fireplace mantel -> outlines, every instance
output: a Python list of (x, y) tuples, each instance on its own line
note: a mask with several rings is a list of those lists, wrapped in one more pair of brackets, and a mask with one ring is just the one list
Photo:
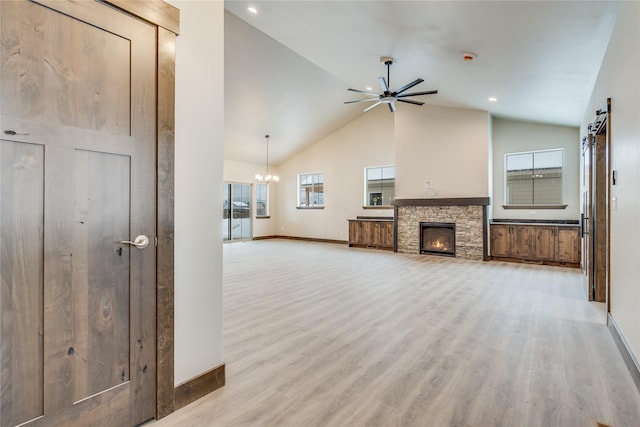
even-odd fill
[(486, 206), (490, 204), (490, 197), (466, 197), (464, 198), (419, 198), (399, 199), (395, 199), (392, 201), (392, 205), (397, 206)]

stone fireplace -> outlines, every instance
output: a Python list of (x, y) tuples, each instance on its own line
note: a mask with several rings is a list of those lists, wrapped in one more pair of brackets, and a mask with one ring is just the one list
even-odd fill
[[(488, 260), (487, 245), (488, 228), (487, 223), (487, 207), (489, 203), (489, 197), (478, 198), (394, 199), (395, 237), (394, 251), (402, 253), (445, 255), (474, 260)], [(449, 236), (453, 233), (452, 242), (453, 248), (443, 251), (433, 247), (425, 251), (423, 246), (425, 242), (422, 229), (424, 224), (435, 224), (433, 223), (447, 224)], [(444, 244), (436, 239), (433, 246), (441, 246)], [(443, 230), (432, 230), (432, 232), (442, 236)]]

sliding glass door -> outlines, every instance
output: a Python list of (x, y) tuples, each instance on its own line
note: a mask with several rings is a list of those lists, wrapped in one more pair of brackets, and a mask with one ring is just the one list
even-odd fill
[(224, 241), (250, 239), (251, 237), (251, 184), (223, 183), (223, 227), (222, 232)]

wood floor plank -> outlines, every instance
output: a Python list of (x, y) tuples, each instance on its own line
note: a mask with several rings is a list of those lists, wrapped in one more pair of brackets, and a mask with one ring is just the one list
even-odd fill
[(151, 425), (155, 426), (498, 426), (597, 426), (597, 422), (612, 426), (640, 426), (640, 396), (607, 329), (603, 304), (588, 302), (581, 286), (581, 274), (574, 269), (524, 264), (473, 261), (352, 248), (336, 244), (273, 239), (224, 245), (224, 298), (223, 341), (228, 385)]

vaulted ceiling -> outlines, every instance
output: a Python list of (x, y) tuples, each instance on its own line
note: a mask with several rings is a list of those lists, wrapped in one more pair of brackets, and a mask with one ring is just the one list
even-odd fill
[[(381, 56), (393, 56), (390, 86), (395, 89), (420, 77), (425, 80), (410, 91), (438, 90), (439, 94), (413, 98), (427, 104), (486, 110), (499, 117), (566, 125), (579, 126), (600, 67), (619, 8), (619, 1), (595, 1), (227, 1), (225, 7), (225, 159), (257, 163), (265, 162), (265, 134), (271, 134), (269, 145), (270, 163), (276, 165), (355, 119), (369, 103), (344, 105), (344, 101), (365, 98), (347, 88), (380, 90), (377, 77), (387, 75), (386, 66), (379, 61)], [(474, 53), (474, 61), (462, 60), (465, 53)], [(402, 103), (397, 109), (420, 107)], [(488, 101), (488, 97), (497, 97), (497, 102)], [(258, 13), (247, 10), (252, 5)]]

